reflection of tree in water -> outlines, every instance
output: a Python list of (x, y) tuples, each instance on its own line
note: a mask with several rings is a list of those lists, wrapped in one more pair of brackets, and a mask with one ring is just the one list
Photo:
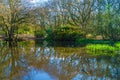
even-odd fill
[(16, 79), (18, 75), (19, 77), (21, 74), (21, 72), (19, 71), (23, 70), (21, 71), (25, 70), (26, 65), (25, 67), (24, 63), (25, 65), (24, 61), (23, 56), (20, 52), (21, 52), (21, 49), (19, 48), (17, 43), (13, 42), (8, 42), (10, 43), (6, 43), (6, 45), (1, 47), (1, 49), (0, 53), (1, 51), (0, 56), (0, 79), (4, 79), (2, 80), (7, 79), (12, 80), (15, 75)]
[[(38, 47), (40, 48), (36, 48), (36, 53), (33, 58), (33, 55), (29, 65), (35, 66), (35, 67), (39, 69), (43, 69), (47, 72), (58, 77), (59, 79), (60, 80), (70, 80), (74, 78), (85, 79), (99, 79), (97, 78), (104, 79), (115, 79), (119, 78), (120, 72), (119, 73), (120, 68), (119, 61), (115, 58), (108, 57), (102, 58), (103, 57), (97, 58), (88, 56), (84, 53), (85, 54), (81, 53), (80, 47), (79, 49), (76, 49), (72, 51), (72, 47), (71, 49), (67, 48), (58, 48)], [(34, 61), (34, 62), (32, 61), (33, 59)], [(76, 50), (78, 51), (75, 51)], [(78, 53), (80, 54), (77, 54)], [(119, 63), (116, 63), (117, 62)]]
[[(37, 70), (43, 70), (49, 74), (54, 76), (58, 78), (60, 80), (82, 80), (80, 79), (86, 80), (93, 79), (91, 80), (98, 79), (119, 79), (120, 73), (120, 56), (116, 57), (98, 57), (98, 58), (90, 56), (91, 55), (85, 54), (84, 48), (78, 48), (60, 47), (45, 47), (35, 46), (33, 42), (23, 42), (21, 43), (20, 43), (15, 46), (4, 46), (4, 48), (1, 47), (0, 60), (0, 79), (10, 79), (21, 80), (21, 78), (25, 73), (26, 77), (28, 72), (29, 72), (30, 67), (36, 68), (34, 69)], [(31, 75), (28, 77), (33, 77), (36, 75)]]

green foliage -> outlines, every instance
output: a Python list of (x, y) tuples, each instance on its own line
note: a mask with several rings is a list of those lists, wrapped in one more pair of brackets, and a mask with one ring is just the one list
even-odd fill
[(49, 36), (49, 34), (53, 33), (53, 29), (49, 27), (49, 28), (46, 29), (46, 32)]
[(115, 48), (116, 46), (119, 50), (120, 48), (120, 42), (116, 42), (118, 43), (115, 43)]
[(107, 51), (112, 51), (116, 50), (114, 47), (106, 44), (103, 45), (99, 44), (91, 44), (93, 45), (88, 45), (87, 44), (86, 49), (90, 49), (94, 51), (94, 50), (98, 51), (101, 50), (99, 51), (104, 51), (109, 50)]
[(108, 40), (97, 40), (91, 39), (87, 39), (83, 38), (85, 39), (78, 39), (76, 40), (76, 44), (80, 45), (93, 44), (110, 44), (110, 41)]
[(24, 27), (23, 30), (26, 31), (30, 31), (30, 28), (28, 27)]
[(106, 44), (100, 45), (102, 44), (91, 44), (93, 45), (88, 45), (86, 46), (87, 52), (88, 53), (89, 53), (95, 56), (105, 55), (109, 56), (113, 56), (119, 53), (116, 53), (117, 48)]
[(0, 35), (3, 35), (5, 32), (4, 31), (0, 31)]
[(23, 34), (25, 32), (21, 29), (19, 29), (18, 32), (18, 34)]
[(47, 30), (48, 36), (47, 35), (47, 40), (52, 41), (76, 41), (76, 39), (81, 38), (85, 38), (83, 34), (85, 34), (83, 32), (76, 28), (72, 27), (64, 26), (66, 27), (62, 27), (52, 30), (48, 29), (50, 30)]
[(120, 26), (118, 24), (120, 23), (120, 19), (119, 15), (115, 14), (117, 15), (113, 15), (114, 10), (113, 12), (109, 10), (112, 9), (110, 7), (112, 6), (108, 5), (106, 6), (107, 8), (105, 11), (105, 13), (97, 14), (97, 18), (96, 16), (97, 25), (95, 22), (96, 31), (95, 29), (96, 34), (100, 34), (101, 35), (106, 39), (117, 41), (120, 40), (120, 35), (119, 37), (120, 33)]
[(19, 29), (18, 30), (18, 34), (34, 34), (34, 29), (30, 27), (26, 26), (23, 27)]
[(37, 30), (35, 33), (36, 38), (44, 38), (46, 36), (46, 32), (43, 30)]
[(4, 42), (0, 41), (0, 47), (3, 46), (3, 43)]

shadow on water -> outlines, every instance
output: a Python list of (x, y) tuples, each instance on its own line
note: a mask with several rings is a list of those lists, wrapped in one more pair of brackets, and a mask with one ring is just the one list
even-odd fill
[(39, 44), (33, 41), (28, 41), (24, 42), (16, 42), (18, 43), (13, 42), (7, 43), (1, 42), (1, 46), (0, 47), (1, 48), (0, 55), (0, 80), (99, 80), (116, 80), (120, 78), (120, 56), (114, 57), (94, 57), (88, 54), (87, 55), (84, 47), (64, 47), (60, 46), (52, 47), (47, 47), (45, 42), (44, 45), (37, 45)]
[(59, 42), (55, 41), (51, 41), (53, 42), (48, 42), (47, 46), (48, 44), (48, 46), (61, 47), (69, 47), (69, 46), (73, 47), (78, 46), (74, 43), (76, 42), (68, 41), (61, 41), (63, 42), (57, 41)]

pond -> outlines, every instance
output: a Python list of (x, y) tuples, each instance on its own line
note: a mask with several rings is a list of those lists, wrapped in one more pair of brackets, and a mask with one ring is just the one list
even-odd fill
[(15, 45), (10, 46), (3, 42), (1, 42), (0, 47), (0, 80), (119, 80), (120, 78), (120, 56), (115, 57), (105, 56), (98, 56), (96, 57), (86, 53), (85, 47), (75, 47), (69, 46), (65, 47), (59, 46), (54, 47), (43, 45), (38, 45), (40, 44), (33, 42), (35, 41), (27, 41), (25, 42), (19, 42)]

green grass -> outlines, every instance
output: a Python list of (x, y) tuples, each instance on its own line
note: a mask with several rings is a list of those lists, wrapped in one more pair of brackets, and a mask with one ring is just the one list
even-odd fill
[(118, 50), (117, 47), (114, 47), (107, 44), (90, 44), (92, 45), (87, 45), (86, 48), (87, 53), (91, 53), (90, 54), (95, 56), (99, 55), (98, 56), (102, 55), (101, 56), (103, 55), (106, 56), (104, 55), (109, 56), (113, 56), (118, 54), (120, 53), (116, 52)]
[(120, 42), (116, 42), (118, 43), (115, 43), (115, 47), (119, 49), (120, 49)]

